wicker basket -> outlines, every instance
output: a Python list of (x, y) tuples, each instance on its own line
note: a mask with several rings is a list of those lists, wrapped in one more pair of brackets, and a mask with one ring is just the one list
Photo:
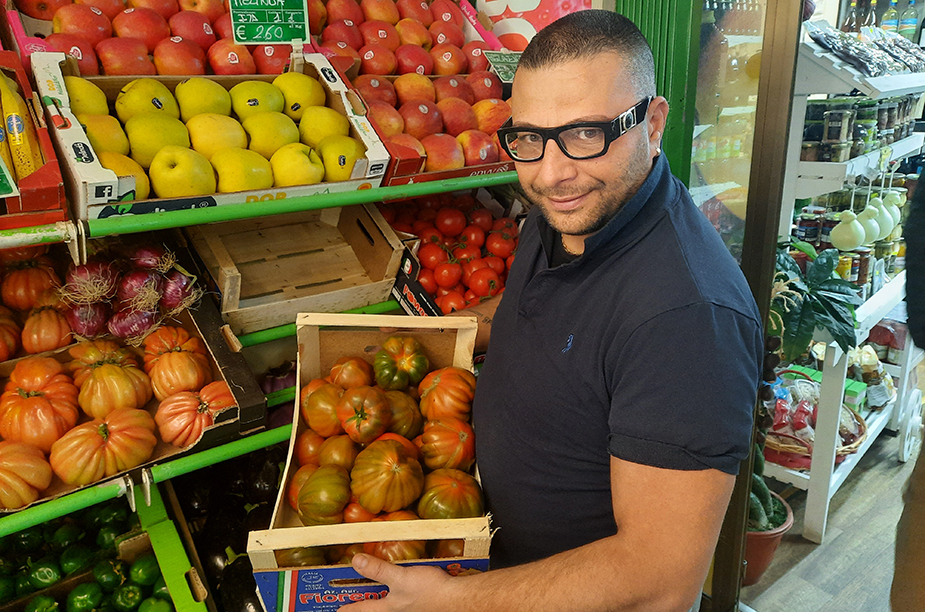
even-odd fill
[[(789, 468), (809, 470), (812, 456), (812, 448), (811, 444), (793, 435), (769, 431), (766, 436), (764, 453), (767, 460)], [(845, 406), (857, 422), (859, 433), (857, 438), (849, 444), (836, 447), (835, 464), (840, 463), (847, 456), (856, 452), (867, 438), (868, 428), (865, 419), (858, 413)], [(791, 373), (812, 380), (807, 374), (796, 370), (784, 370), (779, 373)]]

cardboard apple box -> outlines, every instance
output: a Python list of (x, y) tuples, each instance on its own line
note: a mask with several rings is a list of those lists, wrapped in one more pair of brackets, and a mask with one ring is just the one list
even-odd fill
[(13, 0), (6, 0), (2, 3), (3, 23), (4, 27), (3, 38), (4, 44), (18, 55), (26, 71), (31, 73), (30, 57), (33, 52), (40, 51), (52, 51), (43, 38), (53, 33), (53, 26), (52, 21), (32, 18), (18, 11), (15, 6)]
[[(356, 161), (350, 180), (262, 190), (247, 191), (186, 198), (156, 198), (134, 201), (134, 177), (120, 177), (101, 165), (84, 132), (71, 111), (63, 77), (67, 75), (78, 75), (75, 60), (60, 53), (36, 52), (32, 57), (33, 71), (55, 139), (64, 153), (62, 163), (74, 209), (74, 217), (81, 220), (103, 218), (131, 214), (141, 214), (264, 201), (291, 197), (374, 188), (380, 185), (389, 159), (387, 151), (369, 122), (363, 115), (363, 106), (355, 92), (351, 91), (324, 56), (316, 54), (293, 54), (290, 69), (303, 72), (319, 80), (325, 88), (328, 106), (344, 114), (350, 122), (350, 135), (360, 141), (366, 149), (365, 157)], [(139, 77), (100, 76), (88, 78), (105, 92), (110, 101), (114, 101), (122, 86)], [(271, 82), (276, 75), (247, 75), (243, 76), (212, 76), (208, 77), (229, 89), (237, 83), (254, 80)], [(187, 77), (177, 76), (157, 76), (171, 91)]]

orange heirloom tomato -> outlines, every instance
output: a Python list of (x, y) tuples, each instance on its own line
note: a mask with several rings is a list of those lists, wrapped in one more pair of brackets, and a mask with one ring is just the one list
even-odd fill
[(359, 444), (368, 444), (385, 432), (392, 418), (392, 413), (388, 401), (382, 391), (376, 388), (368, 386), (362, 386), (345, 390), (335, 408), (335, 412), (344, 430), (351, 439)]
[(316, 432), (309, 428), (299, 434), (296, 440), (294, 452), (298, 464), (302, 466), (312, 464), (319, 465), (318, 453), (325, 439)]
[(80, 343), (68, 350), (73, 359), (68, 366), (74, 376), (74, 381), (80, 390), (78, 403), (85, 413), (94, 418), (103, 418), (113, 410), (121, 408), (143, 408), (153, 395), (150, 378), (138, 366), (137, 360), (130, 350), (121, 347), (114, 342), (107, 340), (95, 340)]
[(78, 417), (77, 399), (78, 389), (64, 371), (62, 364), (50, 357), (28, 357), (17, 363), (0, 399), (0, 436), (7, 440), (32, 444), (46, 453), (50, 451), (53, 443), (75, 425)]
[(0, 263), (7, 265), (13, 262), (19, 262), (34, 259), (47, 253), (48, 249), (48, 245), (33, 245), (29, 246), (17, 247), (0, 250)]
[(407, 506), (420, 496), (424, 481), (422, 465), (406, 451), (402, 444), (393, 440), (385, 440), (373, 442), (358, 455), (351, 473), (351, 488), (353, 493), (364, 508), (373, 513), (396, 511)]
[(409, 455), (421, 462), (421, 454), (420, 450), (412, 441), (405, 437), (391, 432), (383, 434), (376, 439), (377, 441), (386, 440), (392, 440), (398, 442), (404, 446)]
[(185, 329), (179, 327), (163, 326), (145, 338), (144, 370), (151, 378), (154, 395), (160, 400), (181, 391), (197, 391), (212, 380), (212, 374), (204, 345), (199, 338), (191, 336)]
[(26, 311), (35, 307), (44, 291), (60, 286), (60, 281), (52, 266), (52, 262), (45, 255), (34, 258), (10, 263), (0, 285), (0, 296), (5, 305), (16, 310)]
[(331, 382), (320, 387), (310, 394), (306, 400), (300, 404), (301, 415), (306, 424), (324, 438), (344, 433), (341, 423), (336, 414), (336, 407), (344, 392), (343, 388)]
[(308, 478), (301, 487), (298, 500), (299, 513), (300, 519), (304, 525), (336, 524), (343, 522), (343, 511), (350, 499), (350, 475), (343, 467), (336, 465), (319, 466)]
[(236, 402), (227, 383), (223, 381), (216, 381), (207, 385), (199, 392), (182, 391), (161, 401), (154, 416), (161, 437), (164, 441), (180, 448), (184, 448), (193, 444), (201, 437), (205, 429), (213, 425), (215, 416), (226, 410), (236, 406)]
[(22, 345), (25, 351), (30, 354), (35, 354), (49, 351), (66, 346), (72, 342), (72, 336), (70, 327), (64, 315), (53, 307), (41, 307), (32, 310), (25, 322), (22, 333)]
[(424, 484), (424, 490), (418, 503), (417, 510), (420, 517), (427, 519), (466, 518), (482, 516), (484, 512), (481, 489), (477, 481), (470, 475), (460, 470), (454, 469), (439, 469), (427, 474)]
[[(372, 542), (364, 543), (364, 552), (390, 562), (426, 558), (426, 540), (404, 540), (402, 541)], [(376, 521), (389, 521), (416, 520), (420, 518), (412, 512), (403, 510), (385, 514), (374, 519)]]
[(450, 417), (428, 421), (424, 427), (421, 450), (425, 465), (431, 470), (443, 468), (450, 468), (468, 471), (475, 461), (475, 439), (473, 431), (470, 425), (464, 421)]
[(473, 374), (465, 369), (454, 367), (446, 367), (431, 372), (420, 382), (419, 391), (421, 396), (420, 409), (425, 419), (430, 420), (445, 417), (454, 417), (468, 422), (475, 390), (476, 380)]
[(370, 512), (364, 508), (357, 502), (351, 502), (345, 507), (344, 514), (344, 523), (369, 522), (377, 518), (379, 515)]
[(0, 441), (0, 507), (6, 510), (21, 508), (37, 500), (42, 492), (50, 485), (53, 473), (41, 450), (31, 445), (16, 442)]
[(287, 500), (289, 504), (297, 513), (299, 509), (298, 503), (298, 499), (301, 488), (304, 483), (319, 466), (311, 464), (302, 465), (292, 476), (287, 490)]
[(374, 374), (373, 367), (361, 357), (342, 357), (335, 362), (330, 373), (330, 377), (332, 382), (346, 389), (363, 386), (372, 386), (374, 379)]
[(76, 426), (55, 442), (51, 449), (50, 458), (51, 467), (61, 480), (70, 485), (86, 485), (140, 465), (150, 458), (157, 442), (154, 432), (157, 424), (147, 411), (135, 409), (119, 409), (112, 412), (103, 419), (98, 419)]
[(349, 472), (353, 467), (356, 457), (360, 451), (360, 447), (346, 434), (340, 434), (327, 438), (322, 444), (318, 453), (318, 465), (329, 465), (331, 464), (343, 466)]
[(19, 349), (21, 336), (21, 329), (14, 316), (13, 312), (4, 306), (0, 306), (0, 361), (5, 361), (11, 359)]
[(392, 419), (387, 431), (412, 439), (421, 433), (424, 422), (424, 418), (420, 411), (417, 401), (406, 392), (393, 390), (384, 392), (392, 411)]

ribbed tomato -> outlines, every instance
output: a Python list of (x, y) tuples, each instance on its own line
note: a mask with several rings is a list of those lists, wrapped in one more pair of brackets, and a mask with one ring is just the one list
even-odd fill
[(385, 390), (400, 390), (412, 385), (417, 385), (424, 377), (429, 369), (429, 361), (420, 343), (415, 338), (394, 336), (387, 339), (382, 345), (382, 349), (377, 352), (374, 359), (374, 368), (376, 383)]
[(199, 440), (205, 430), (214, 424), (215, 417), (222, 412), (236, 406), (236, 402), (227, 383), (223, 381), (215, 381), (202, 388), (199, 392), (183, 391), (170, 396), (160, 402), (154, 417), (161, 437), (164, 441), (180, 448), (186, 448)]
[(321, 446), (326, 439), (310, 428), (305, 430), (300, 434), (296, 438), (294, 453), (298, 464), (302, 466), (312, 464), (319, 465), (318, 454)]
[(275, 551), (276, 560), (278, 568), (307, 567), (326, 565), (325, 553), (324, 549), (320, 547), (307, 547), (303, 548), (299, 548), (279, 550)]
[(343, 522), (343, 511), (350, 499), (350, 475), (343, 467), (335, 465), (328, 465), (320, 467), (311, 474), (301, 487), (298, 502), (300, 520), (305, 525), (335, 524)]
[(144, 370), (151, 378), (154, 395), (160, 400), (181, 391), (195, 391), (200, 389), (212, 380), (212, 374), (205, 348), (201, 340), (180, 327), (162, 326), (145, 338)]
[(303, 484), (319, 466), (311, 464), (307, 464), (302, 466), (291, 476), (289, 484), (287, 488), (287, 500), (289, 504), (295, 511), (299, 511), (298, 500), (300, 491)]
[(428, 519), (467, 518), (482, 516), (484, 512), (481, 488), (475, 478), (463, 471), (454, 469), (439, 469), (427, 474), (424, 483), (424, 489), (417, 506), (417, 511), (420, 517)]
[(16, 319), (12, 311), (4, 306), (0, 305), (0, 361), (5, 361), (10, 359), (15, 356), (20, 347), (21, 333), (21, 328)]
[(427, 549), (429, 558), (447, 558), (464, 557), (465, 540), (461, 539), (454, 539), (452, 540), (433, 540), (428, 543)]
[(70, 326), (64, 314), (53, 306), (42, 306), (32, 309), (24, 324), (22, 332), (22, 347), (28, 354), (35, 354), (50, 351), (66, 346), (72, 342), (72, 335)]
[(387, 431), (412, 439), (421, 433), (424, 422), (424, 418), (420, 411), (417, 401), (406, 392), (393, 390), (386, 391), (385, 395), (392, 410), (392, 419)]
[(95, 340), (80, 343), (68, 350), (73, 359), (68, 365), (74, 376), (74, 381), (80, 390), (78, 403), (85, 413), (94, 418), (103, 418), (113, 410), (121, 408), (142, 408), (151, 398), (153, 393), (150, 378), (138, 366), (138, 361), (129, 349), (123, 348), (110, 340)]
[(391, 440), (373, 442), (358, 455), (351, 473), (351, 488), (353, 493), (364, 508), (373, 513), (396, 511), (407, 506), (420, 496), (424, 480), (422, 465), (406, 451), (401, 443)]
[(19, 262), (34, 259), (40, 256), (45, 255), (48, 251), (48, 245), (41, 244), (35, 245), (10, 248), (0, 250), (0, 263), (6, 265), (15, 262)]
[(300, 403), (301, 414), (304, 421), (308, 426), (322, 436), (327, 437), (344, 433), (341, 423), (336, 414), (336, 407), (344, 392), (343, 387), (329, 383), (320, 387), (310, 394), (305, 401)]
[(44, 256), (40, 256), (35, 258), (9, 263), (0, 286), (0, 296), (5, 305), (16, 310), (27, 311), (35, 307), (44, 291), (60, 286), (60, 280), (53, 269), (51, 260)]
[(345, 390), (335, 408), (336, 414), (345, 432), (354, 441), (359, 444), (368, 444), (385, 432), (392, 418), (392, 412), (384, 393), (376, 388), (368, 386), (360, 386)]
[(440, 419), (430, 420), (424, 426), (421, 451), (425, 465), (431, 470), (443, 468), (450, 468), (468, 471), (471, 467), (475, 460), (475, 438), (471, 426), (464, 421), (450, 417), (445, 417)]
[[(364, 552), (373, 556), (392, 562), (406, 560), (421, 559), (426, 557), (426, 540), (402, 540), (400, 541), (372, 542), (364, 543)], [(375, 521), (392, 521), (415, 520), (419, 518), (412, 512), (403, 510), (389, 513), (373, 519)]]
[(356, 457), (360, 451), (360, 447), (346, 434), (342, 434), (328, 437), (322, 444), (318, 453), (318, 465), (329, 465), (331, 464), (343, 466), (349, 472), (353, 467)]
[(98, 419), (76, 426), (55, 442), (51, 449), (50, 460), (51, 467), (61, 480), (68, 484), (82, 486), (133, 468), (147, 461), (151, 456), (157, 441), (154, 431), (157, 426), (148, 411), (135, 409), (117, 409), (102, 419)]
[(0, 436), (7, 440), (32, 444), (46, 453), (50, 451), (53, 443), (76, 424), (78, 416), (77, 400), (78, 390), (64, 370), (62, 364), (50, 357), (28, 357), (17, 363), (0, 398)]
[(7, 510), (17, 509), (32, 503), (39, 498), (40, 493), (50, 486), (53, 473), (41, 450), (31, 445), (16, 442), (0, 441), (0, 508)]
[(420, 409), (425, 419), (430, 420), (448, 416), (468, 421), (475, 390), (476, 380), (473, 374), (467, 370), (456, 367), (445, 367), (431, 372), (419, 384), (420, 399)]
[(364, 508), (357, 502), (351, 502), (345, 507), (344, 514), (344, 523), (367, 522), (374, 520), (378, 515), (370, 512)]
[(405, 448), (409, 455), (420, 461), (422, 460), (420, 449), (412, 441), (405, 437), (395, 433), (387, 432), (378, 437), (375, 441), (390, 440), (397, 441)]
[(373, 367), (361, 357), (340, 357), (331, 368), (330, 377), (332, 382), (346, 389), (363, 386), (369, 386), (373, 384), (374, 378)]

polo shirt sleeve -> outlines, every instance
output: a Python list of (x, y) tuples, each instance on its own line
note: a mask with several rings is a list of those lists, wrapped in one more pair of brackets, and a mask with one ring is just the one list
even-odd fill
[(606, 375), (611, 376), (611, 409), (609, 417), (609, 451), (615, 457), (635, 463), (676, 470), (699, 470), (713, 468), (732, 474), (737, 474), (739, 463), (749, 452), (753, 416), (759, 382), (762, 339), (760, 327), (754, 319), (729, 308), (708, 303), (697, 303), (662, 313), (640, 325), (608, 363), (614, 364)]

